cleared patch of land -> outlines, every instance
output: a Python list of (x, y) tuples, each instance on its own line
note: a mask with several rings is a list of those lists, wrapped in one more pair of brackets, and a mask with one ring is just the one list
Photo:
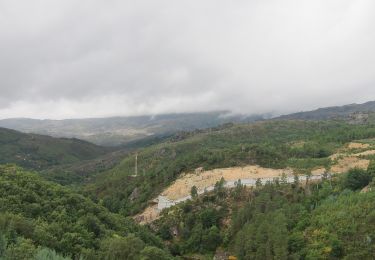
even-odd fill
[(347, 147), (350, 149), (365, 149), (369, 147), (370, 147), (370, 145), (366, 143), (350, 142), (352, 143), (349, 143)]
[(265, 168), (258, 166), (251, 166), (240, 167), (236, 167), (217, 169), (210, 170), (206, 171), (202, 171), (196, 170), (196, 172), (183, 175), (183, 176), (176, 180), (173, 184), (163, 191), (161, 195), (166, 197), (171, 200), (176, 200), (185, 197), (189, 195), (193, 186), (197, 186), (198, 190), (203, 190), (208, 187), (213, 186), (222, 178), (226, 181), (236, 181), (240, 179), (272, 178), (281, 177), (283, 173), (287, 175), (292, 175), (293, 171), (290, 169), (275, 169)]
[[(206, 170), (199, 168), (192, 172), (181, 175), (175, 182), (164, 190), (160, 195), (172, 202), (177, 201), (190, 195), (192, 186), (196, 186), (199, 192), (201, 192), (208, 188), (214, 186), (222, 177), (227, 182), (240, 180), (255, 179), (275, 178), (283, 176), (293, 176), (294, 172), (292, 168), (280, 169), (265, 168), (255, 165), (249, 165), (244, 167), (235, 167)], [(352, 142), (340, 149), (339, 152), (328, 157), (332, 160), (333, 164), (328, 171), (334, 174), (342, 174), (354, 168), (358, 168), (366, 170), (370, 164), (370, 160), (359, 158), (361, 157), (375, 154), (375, 150), (369, 150), (358, 153), (351, 153), (355, 150), (364, 150), (372, 147), (368, 144)], [(158, 218), (160, 211), (157, 204), (157, 199), (155, 199), (152, 205), (145, 209), (143, 213), (140, 214), (134, 217), (139, 223), (144, 224), (152, 222)], [(310, 172), (314, 176), (320, 176), (327, 171), (323, 166), (321, 167), (317, 167)]]
[(339, 174), (344, 173), (354, 168), (367, 169), (369, 165), (370, 161), (365, 159), (359, 159), (358, 157), (354, 156), (350, 156), (346, 157), (341, 158), (343, 159), (338, 159), (338, 163), (332, 166), (330, 171), (335, 174)]

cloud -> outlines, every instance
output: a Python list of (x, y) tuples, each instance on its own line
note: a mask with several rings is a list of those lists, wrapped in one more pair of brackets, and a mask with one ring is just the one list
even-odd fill
[(250, 113), (283, 113), (375, 99), (374, 85), (375, 81), (375, 33), (373, 29), (375, 1), (361, 0), (303, 1), (299, 0), (239, 1), (208, 0), (204, 1), (145, 1), (85, 1), (59, 0), (19, 1), (4, 0), (0, 2), (0, 117), (69, 118), (118, 115), (129, 115), (218, 110), (228, 109), (235, 112)]

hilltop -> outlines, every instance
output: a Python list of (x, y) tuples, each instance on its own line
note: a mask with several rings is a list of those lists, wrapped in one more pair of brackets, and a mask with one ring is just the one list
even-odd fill
[[(340, 119), (345, 119), (349, 121), (357, 120), (361, 119), (366, 121), (368, 117), (366, 114), (371, 114), (375, 112), (375, 101), (371, 101), (361, 104), (352, 104), (341, 106), (337, 106), (321, 108), (312, 111), (300, 112), (281, 116), (276, 119), (286, 119), (293, 120), (291, 119), (308, 120), (317, 120)], [(360, 118), (362, 114), (364, 114), (364, 118)]]
[(0, 128), (0, 164), (9, 163), (14, 163), (25, 168), (36, 169), (44, 169), (51, 166), (72, 163), (95, 158), (111, 151), (110, 149), (98, 146), (82, 140), (63, 138), (55, 138), (43, 135), (22, 133), (17, 131), (4, 128)]

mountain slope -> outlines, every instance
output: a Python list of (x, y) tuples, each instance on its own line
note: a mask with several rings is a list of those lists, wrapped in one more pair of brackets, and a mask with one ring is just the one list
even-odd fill
[(12, 130), (3, 128), (0, 128), (0, 163), (15, 163), (21, 166), (32, 169), (43, 169), (50, 166), (78, 162), (76, 161), (91, 159), (95, 158), (108, 152), (109, 148), (105, 148), (77, 139), (55, 138), (47, 136), (34, 134), (26, 134)]
[(267, 121), (250, 124), (231, 125), (225, 128), (193, 134), (188, 134), (179, 138), (138, 150), (138, 176), (133, 176), (135, 171), (135, 154), (130, 154), (111, 170), (101, 173), (86, 186), (86, 193), (96, 198), (103, 199), (103, 203), (114, 212), (120, 212), (126, 215), (135, 214), (148, 205), (149, 201), (160, 193), (183, 173), (189, 173), (200, 167), (206, 170), (217, 168), (222, 168), (235, 166), (256, 165), (269, 168), (279, 168), (292, 167), (303, 173), (316, 167), (328, 167), (331, 161), (328, 156), (332, 154), (345, 143), (358, 139), (375, 138), (375, 125), (351, 125), (344, 122), (326, 121)]
[(168, 114), (153, 116), (114, 117), (108, 118), (75, 119), (61, 120), (54, 120), (16, 119), (8, 119), (0, 120), (0, 127), (4, 127), (28, 133), (35, 133), (48, 135), (58, 137), (73, 137), (92, 142), (101, 145), (113, 146), (124, 144), (141, 139), (146, 137), (170, 135), (179, 131), (187, 131), (206, 128), (213, 127), (230, 122), (247, 122), (262, 119), (260, 116), (250, 116), (232, 115), (224, 111), (217, 112), (197, 113)]
[[(163, 248), (162, 242), (147, 229), (136, 225), (133, 221), (111, 213), (105, 208), (78, 194), (66, 188), (51, 182), (46, 181), (36, 174), (28, 172), (14, 166), (0, 166), (0, 259), (36, 259), (31, 257), (37, 250), (38, 246), (47, 247), (74, 259), (81, 259), (80, 256), (85, 259), (130, 259), (125, 256), (117, 258), (113, 256), (116, 246), (124, 248), (126, 254), (126, 244), (136, 247), (127, 251), (137, 255), (147, 245)], [(39, 259), (57, 259), (48, 257)], [(13, 254), (17, 253), (17, 257)]]
[[(216, 253), (219, 259), (230, 259), (229, 255), (235, 255), (239, 260), (254, 259), (373, 259), (375, 246), (374, 239), (375, 190), (367, 187), (367, 192), (361, 192), (362, 187), (368, 185), (375, 176), (373, 165), (367, 171), (355, 169), (346, 174), (323, 180), (309, 183), (296, 179), (292, 185), (284, 182), (260, 184), (250, 189), (243, 186), (240, 182), (232, 189), (225, 189), (219, 181), (214, 190), (175, 206), (161, 212), (162, 216), (152, 224), (153, 228), (165, 240), (176, 255), (187, 256), (194, 254), (195, 259), (206, 259)], [(365, 182), (359, 181), (365, 177)], [(353, 182), (360, 185), (353, 186)], [(195, 255), (200, 252), (201, 257)]]
[(338, 119), (349, 119), (353, 113), (363, 112), (364, 113), (375, 112), (375, 101), (371, 101), (361, 104), (353, 104), (341, 106), (328, 107), (324, 108), (320, 108), (316, 110), (311, 111), (294, 113), (278, 117), (277, 119), (288, 119), (311, 120), (315, 120)]

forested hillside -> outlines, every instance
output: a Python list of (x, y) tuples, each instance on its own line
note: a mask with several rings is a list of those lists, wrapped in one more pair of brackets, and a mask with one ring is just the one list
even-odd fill
[(55, 138), (47, 136), (32, 134), (24, 134), (10, 129), (0, 128), (0, 163), (16, 163), (17, 165), (32, 169), (44, 169), (51, 166), (77, 162), (79, 162), (83, 160), (92, 159), (109, 152), (111, 150), (77, 139)]
[[(239, 182), (235, 188), (231, 190), (224, 189), (219, 182), (214, 191), (164, 211), (162, 217), (153, 224), (159, 236), (168, 241), (170, 250), (176, 255), (186, 255), (200, 259), (208, 259), (214, 255), (235, 256), (239, 259), (358, 259), (373, 259), (375, 251), (375, 224), (374, 220), (375, 212), (375, 192), (368, 187), (374, 187), (375, 167), (374, 162), (367, 171), (363, 171), (355, 169), (340, 177), (307, 184), (296, 179), (294, 184), (287, 184), (281, 180), (275, 184), (258, 185), (254, 188), (246, 188)], [(368, 184), (367, 193), (358, 192)]]
[[(43, 136), (24, 134), (9, 130), (3, 131), (1, 151), (7, 156), (2, 158), (4, 163), (12, 163), (36, 170), (32, 173), (13, 165), (0, 165), (0, 259), (138, 259), (178, 259), (184, 257), (195, 259), (212, 259), (213, 255), (225, 257), (233, 256), (243, 259), (372, 259), (375, 239), (374, 212), (374, 165), (375, 126), (371, 121), (364, 124), (351, 124), (345, 121), (327, 121), (272, 120), (247, 124), (227, 124), (219, 127), (189, 132), (180, 132), (168, 138), (153, 142), (145, 141), (127, 150), (108, 153), (107, 149), (74, 139), (57, 139)], [(239, 181), (234, 189), (224, 188), (225, 180), (218, 182), (212, 192), (207, 192), (200, 196), (192, 191), (193, 199), (163, 211), (160, 218), (149, 225), (141, 226), (133, 221), (133, 217), (147, 207), (157, 195), (183, 173), (193, 172), (200, 167), (204, 170), (245, 165), (257, 165), (274, 169), (291, 168), (296, 172), (295, 183), (289, 184), (281, 179), (277, 183), (258, 184), (252, 188), (243, 186)], [(302, 182), (298, 180), (298, 174), (307, 174), (318, 167), (329, 171), (346, 151), (372, 163), (368, 169), (353, 169), (332, 179), (326, 174), (321, 181)], [(28, 154), (30, 160), (13, 160), (13, 154)], [(354, 146), (348, 144), (355, 140)]]
[(138, 176), (134, 177), (135, 157), (134, 153), (128, 156), (114, 168), (98, 175), (86, 189), (86, 194), (96, 199), (102, 199), (105, 206), (114, 212), (119, 212), (125, 215), (132, 215), (137, 213), (147, 205), (150, 199), (156, 196), (182, 173), (192, 171), (199, 167), (207, 169), (255, 164), (265, 167), (276, 168), (293, 167), (302, 173), (312, 169), (317, 166), (329, 167), (331, 161), (328, 157), (344, 144), (352, 140), (375, 137), (375, 125), (352, 125), (338, 121), (266, 121), (250, 124), (230, 125), (226, 127), (195, 134), (180, 135), (176, 138), (138, 151)]
[(44, 180), (35, 174), (23, 170), (14, 166), (0, 166), (0, 259), (63, 259), (56, 257), (46, 258), (47, 255), (56, 255), (56, 253), (69, 259), (77, 259), (81, 258), (86, 259), (139, 259), (142, 255), (147, 259), (154, 252), (168, 257), (168, 253), (164, 251), (162, 241), (146, 228), (135, 224), (132, 220), (112, 213), (102, 206), (94, 203), (88, 199), (61, 186)]

